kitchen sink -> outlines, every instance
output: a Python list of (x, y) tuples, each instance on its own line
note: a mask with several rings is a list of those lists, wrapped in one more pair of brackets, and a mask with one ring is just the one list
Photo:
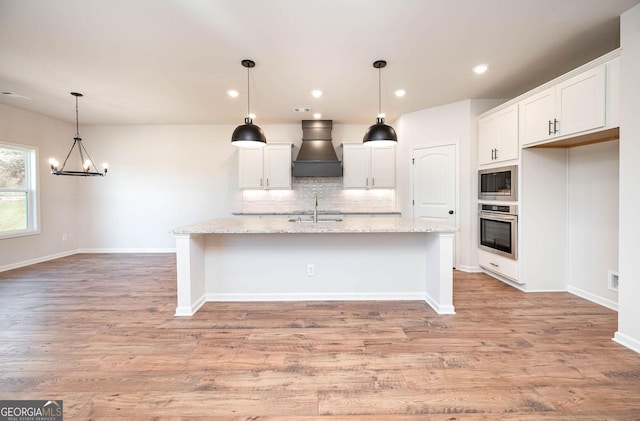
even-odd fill
[[(344, 220), (341, 218), (318, 218), (317, 221), (318, 223), (323, 222), (340, 222)], [(289, 222), (291, 222), (312, 223), (314, 223), (313, 219), (292, 218), (291, 219), (290, 217)]]

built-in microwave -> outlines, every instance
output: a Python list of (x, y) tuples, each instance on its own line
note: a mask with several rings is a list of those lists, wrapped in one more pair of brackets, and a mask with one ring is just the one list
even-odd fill
[(478, 177), (478, 182), (479, 188), (478, 199), (484, 200), (517, 201), (517, 182), (518, 178), (516, 165), (479, 170)]

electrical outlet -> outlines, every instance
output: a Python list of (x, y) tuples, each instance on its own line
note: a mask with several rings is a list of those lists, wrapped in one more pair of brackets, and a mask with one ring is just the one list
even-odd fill
[(307, 276), (311, 277), (314, 276), (315, 276), (315, 265), (313, 264), (308, 264), (307, 267)]
[(66, 242), (68, 239), (68, 238), (67, 234), (62, 234), (61, 240), (62, 242)]

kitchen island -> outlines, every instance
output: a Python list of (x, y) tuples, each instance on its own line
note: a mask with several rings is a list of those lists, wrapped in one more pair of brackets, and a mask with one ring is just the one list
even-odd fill
[(306, 300), (425, 300), (438, 314), (453, 314), (452, 290), (453, 242), (455, 227), (419, 219), (405, 218), (347, 218), (343, 220), (293, 221), (283, 218), (229, 218), (211, 220), (174, 229), (177, 258), (177, 301), (176, 316), (192, 316), (206, 301), (281, 301)]

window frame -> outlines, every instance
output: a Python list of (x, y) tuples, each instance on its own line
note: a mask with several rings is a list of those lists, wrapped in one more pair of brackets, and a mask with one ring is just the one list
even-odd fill
[(25, 229), (0, 232), (0, 240), (38, 234), (40, 234), (40, 217), (39, 180), (38, 163), (39, 151), (37, 147), (31, 145), (11, 143), (0, 139), (0, 148), (7, 149), (17, 150), (25, 153), (25, 176), (26, 188), (4, 188), (0, 187), (0, 192), (11, 192), (26, 193), (27, 198), (26, 202), (27, 212), (27, 226)]

